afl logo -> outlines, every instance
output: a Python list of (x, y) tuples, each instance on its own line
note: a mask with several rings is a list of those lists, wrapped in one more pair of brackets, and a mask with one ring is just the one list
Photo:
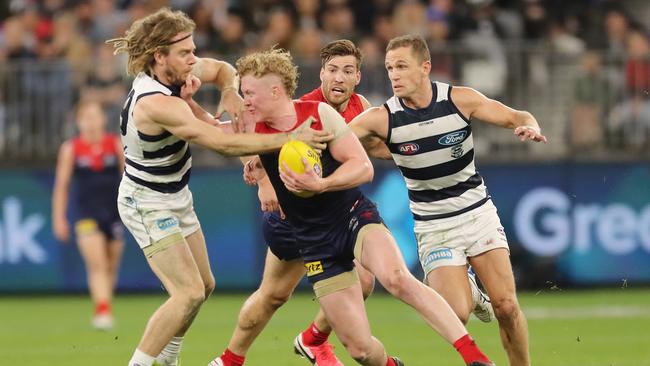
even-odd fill
[(447, 146), (454, 145), (464, 140), (468, 132), (464, 131), (457, 131), (448, 134), (441, 137), (438, 141), (439, 144)]
[(416, 153), (419, 149), (419, 148), (418, 144), (414, 143), (406, 143), (399, 145), (398, 150), (399, 148), (400, 153), (407, 155), (410, 155)]

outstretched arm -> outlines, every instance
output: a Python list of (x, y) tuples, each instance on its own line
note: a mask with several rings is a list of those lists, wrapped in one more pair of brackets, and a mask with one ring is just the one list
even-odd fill
[(385, 143), (388, 131), (388, 113), (384, 107), (372, 107), (353, 119), (349, 125), (352, 130), (361, 142), (363, 146), (366, 150), (369, 156), (380, 159), (391, 160), (392, 156), (388, 148)]
[(538, 142), (547, 142), (546, 136), (542, 135), (540, 127), (536, 119), (531, 113), (511, 108), (498, 101), (488, 98), (479, 92), (471, 88), (465, 87), (453, 87), (451, 94), (451, 99), (465, 117), (470, 118), (474, 117), (482, 121), (506, 128), (514, 129), (514, 134), (519, 137), (521, 141), (530, 140)]
[(304, 141), (310, 145), (321, 149), (325, 148), (325, 143), (331, 139), (331, 134), (324, 131), (316, 131), (310, 128), (302, 128), (290, 134), (284, 133), (266, 135), (248, 134), (226, 134), (217, 127), (203, 122), (195, 117), (187, 103), (179, 98), (157, 94), (141, 99), (135, 107), (134, 118), (151, 121), (178, 137), (186, 141), (196, 143), (216, 151), (227, 156), (233, 156), (250, 155), (278, 150), (282, 145), (293, 137)]

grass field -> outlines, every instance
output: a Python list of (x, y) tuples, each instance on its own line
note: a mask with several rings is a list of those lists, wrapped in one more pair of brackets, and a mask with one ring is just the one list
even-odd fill
[[(595, 291), (571, 290), (521, 294), (520, 301), (528, 317), (534, 366), (650, 366), (650, 289), (635, 290), (627, 288)], [(60, 297), (0, 297), (0, 365), (126, 365), (141, 334), (148, 317), (163, 300), (163, 296), (118, 296), (114, 305), (118, 324), (114, 331), (104, 333), (92, 330), (89, 325), (91, 305), (88, 299), (80, 296)], [(374, 334), (382, 340), (391, 354), (397, 355), (409, 366), (442, 366), (463, 364), (452, 348), (428, 329), (411, 309), (386, 295), (376, 293), (369, 301), (367, 306)], [(305, 361), (293, 355), (291, 343), (294, 336), (308, 324), (317, 307), (309, 294), (299, 294), (280, 310), (254, 345), (247, 358), (247, 365), (308, 366)], [(186, 338), (183, 350), (183, 366), (205, 365), (223, 350), (232, 331), (244, 294), (215, 294), (204, 307)], [(469, 323), (469, 329), (485, 352), (500, 366), (508, 365), (498, 335), (496, 323), (484, 324), (474, 320)], [(346, 366), (356, 364), (346, 355), (342, 346), (334, 339), (337, 353)]]

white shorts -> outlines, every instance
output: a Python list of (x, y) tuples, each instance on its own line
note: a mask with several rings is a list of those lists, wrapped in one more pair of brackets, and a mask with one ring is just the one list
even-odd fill
[(192, 194), (187, 186), (178, 192), (168, 194), (155, 191), (131, 181), (128, 177), (124, 176), (120, 184), (118, 198), (118, 211), (124, 224), (134, 237), (142, 250), (155, 243), (176, 233), (186, 237), (200, 229), (199, 221), (194, 211)]
[(419, 257), (425, 276), (434, 269), (440, 267), (466, 265), (468, 257), (473, 257), (496, 248), (505, 248), (509, 250), (506, 236), (495, 207), (491, 199), (481, 206), (475, 209), (459, 215), (443, 219), (424, 221), (415, 221), (415, 233), (418, 245)]

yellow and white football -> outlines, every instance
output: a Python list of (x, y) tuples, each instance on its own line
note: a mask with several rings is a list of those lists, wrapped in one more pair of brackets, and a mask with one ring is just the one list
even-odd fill
[[(284, 171), (283, 161), (293, 172), (299, 174), (303, 173), (305, 169), (304, 164), (301, 158), (304, 157), (315, 172), (322, 177), (322, 166), (320, 158), (314, 149), (305, 143), (299, 140), (291, 140), (284, 144), (280, 150), (278, 162), (280, 171)], [(307, 198), (313, 196), (313, 192), (304, 191), (306, 192), (295, 193), (298, 197)]]

